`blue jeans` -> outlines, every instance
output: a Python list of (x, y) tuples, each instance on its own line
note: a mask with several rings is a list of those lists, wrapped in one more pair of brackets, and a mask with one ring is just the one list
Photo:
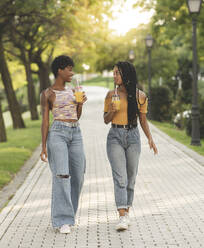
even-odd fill
[(74, 225), (75, 221), (75, 215), (78, 207), (78, 203), (80, 194), (84, 179), (85, 167), (85, 157), (84, 152), (81, 132), (79, 126), (75, 127), (70, 127), (66, 126), (64, 122), (60, 121), (54, 121), (49, 131), (47, 141), (48, 160), (52, 174), (52, 192), (51, 211), (51, 215), (52, 223), (53, 227), (60, 227), (65, 224)]
[(138, 169), (139, 158), (141, 150), (141, 146), (140, 137), (139, 131), (137, 127), (129, 130), (122, 128), (114, 128), (112, 127), (108, 133), (107, 142), (107, 153), (110, 164), (112, 169), (112, 173), (114, 185), (115, 200), (117, 208), (118, 209), (131, 207), (133, 202), (134, 194), (134, 189), (136, 177)]

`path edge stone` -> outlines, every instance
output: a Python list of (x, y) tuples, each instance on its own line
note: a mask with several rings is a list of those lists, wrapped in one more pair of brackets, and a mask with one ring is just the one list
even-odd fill
[(36, 164), (39, 159), (39, 157), (41, 149), (41, 143), (34, 151), (31, 156), (24, 164), (14, 177), (11, 182), (10, 182), (0, 190), (0, 213), (3, 209), (13, 197), (17, 191), (24, 182), (31, 170)]
[(199, 165), (204, 166), (204, 156), (203, 156), (192, 150), (186, 146), (179, 142), (175, 140), (165, 133), (159, 129), (154, 125), (149, 122), (150, 128), (153, 132), (153, 130), (157, 133), (163, 138), (165, 139), (172, 144), (182, 151), (197, 162)]

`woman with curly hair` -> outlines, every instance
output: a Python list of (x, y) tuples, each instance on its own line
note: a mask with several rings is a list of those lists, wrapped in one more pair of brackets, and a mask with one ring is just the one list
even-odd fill
[[(44, 90), (41, 94), (42, 126), (41, 124), (42, 142), (42, 148), (41, 157), (42, 161), (47, 162), (47, 157), (52, 174), (52, 190), (51, 213), (51, 217), (53, 228), (60, 231), (62, 233), (67, 234), (71, 232), (71, 228), (75, 223), (75, 218), (78, 206), (79, 199), (84, 179), (85, 165), (85, 157), (81, 132), (79, 122), (82, 112), (83, 105), (87, 98), (84, 93), (80, 102), (78, 102), (71, 87), (65, 84), (71, 82), (74, 72), (73, 73), (74, 61), (68, 56), (62, 55), (57, 57), (53, 60), (51, 68), (55, 78), (54, 84), (50, 87)], [(49, 128), (49, 115), (50, 111), (52, 112), (54, 121)]]

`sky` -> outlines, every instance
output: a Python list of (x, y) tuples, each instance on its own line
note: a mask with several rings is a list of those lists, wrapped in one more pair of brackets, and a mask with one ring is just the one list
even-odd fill
[[(145, 24), (149, 22), (150, 19), (153, 14), (153, 11), (147, 12), (142, 12), (140, 8), (135, 8), (131, 7), (138, 1), (134, 0), (120, 1), (116, 0), (114, 5), (112, 9), (115, 20), (110, 20), (109, 25), (110, 28), (114, 30), (115, 33), (119, 35), (123, 35), (128, 31), (133, 28), (135, 28), (139, 25), (143, 23)], [(124, 2), (124, 4), (121, 8), (121, 4), (119, 4), (119, 2)]]

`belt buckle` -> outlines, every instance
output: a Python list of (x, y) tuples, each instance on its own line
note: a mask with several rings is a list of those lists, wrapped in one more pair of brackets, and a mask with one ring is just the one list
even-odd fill
[(72, 128), (77, 126), (77, 123), (73, 122), (69, 122), (65, 124), (67, 126)]
[(127, 130), (128, 130), (128, 125), (126, 126), (127, 125), (123, 125), (123, 128)]
[(66, 122), (66, 124), (64, 124), (68, 127), (71, 127), (71, 123)]
[(71, 122), (71, 127), (77, 127), (77, 122), (73, 122), (72, 124)]

